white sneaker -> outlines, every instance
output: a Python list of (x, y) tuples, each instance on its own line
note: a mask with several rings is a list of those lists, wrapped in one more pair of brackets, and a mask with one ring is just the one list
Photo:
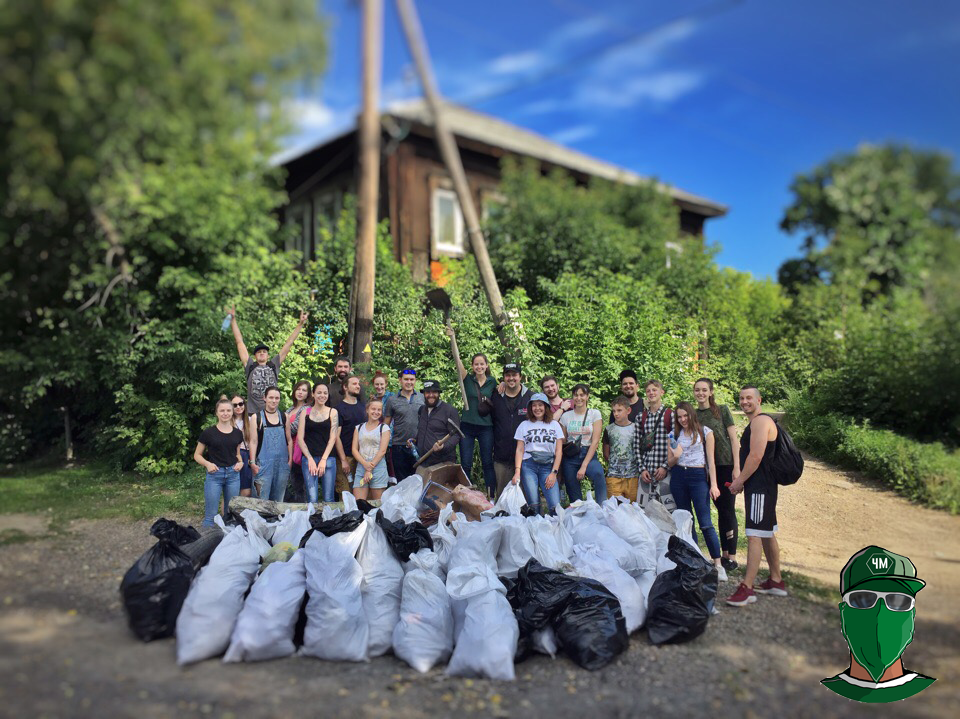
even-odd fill
[(724, 582), (728, 581), (728, 577), (725, 569), (720, 565), (716, 565), (718, 572), (718, 582)]

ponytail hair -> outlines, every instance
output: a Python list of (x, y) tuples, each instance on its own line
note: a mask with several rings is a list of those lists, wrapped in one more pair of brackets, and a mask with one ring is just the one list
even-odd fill
[(695, 381), (694, 386), (698, 383), (702, 382), (707, 383), (710, 391), (708, 398), (709, 408), (711, 412), (717, 420), (722, 420), (721, 412), (715, 401), (714, 390), (714, 383), (710, 378), (702, 377)]

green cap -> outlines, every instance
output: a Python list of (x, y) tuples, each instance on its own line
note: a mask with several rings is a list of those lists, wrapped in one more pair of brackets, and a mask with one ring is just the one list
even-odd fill
[(869, 546), (853, 555), (841, 571), (840, 589), (842, 595), (869, 582), (896, 580), (905, 587), (914, 595), (925, 586), (925, 582), (916, 577), (918, 571), (910, 559), (877, 546)]

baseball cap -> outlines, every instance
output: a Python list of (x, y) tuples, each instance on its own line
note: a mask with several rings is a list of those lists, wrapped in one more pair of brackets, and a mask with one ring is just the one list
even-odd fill
[(269, 347), (264, 343), (261, 342), (254, 347), (252, 351), (252, 354), (256, 354), (257, 352), (261, 350), (265, 350), (269, 351)]
[(547, 397), (544, 393), (534, 393), (528, 401), (528, 407), (532, 402), (536, 401), (540, 401), (549, 407), (550, 405), (549, 399)]
[(440, 392), (441, 388), (439, 382), (435, 380), (425, 380), (422, 385), (421, 392), (426, 392), (431, 391)]
[(925, 582), (917, 578), (916, 568), (909, 558), (877, 546), (869, 546), (852, 556), (841, 571), (841, 596), (855, 588), (861, 588), (868, 583), (878, 583), (882, 581), (886, 584), (894, 583), (907, 590), (910, 594), (915, 595), (925, 586)]
[(629, 369), (625, 369), (620, 373), (619, 378), (621, 382), (626, 378), (631, 378), (637, 381), (637, 375), (635, 371)]
[(503, 366), (503, 374), (510, 372), (522, 373), (519, 364), (515, 363), (508, 363)]

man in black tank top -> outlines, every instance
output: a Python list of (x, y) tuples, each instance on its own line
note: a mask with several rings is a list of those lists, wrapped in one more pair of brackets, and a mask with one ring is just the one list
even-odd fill
[[(740, 457), (742, 469), (739, 477), (729, 485), (732, 494), (744, 493), (746, 518), (745, 528), (748, 544), (747, 561), (744, 580), (726, 602), (732, 606), (743, 606), (757, 601), (756, 593), (787, 597), (787, 591), (780, 572), (779, 547), (775, 534), (777, 530), (776, 507), (778, 483), (769, 470), (775, 449), (778, 429), (773, 419), (761, 411), (762, 400), (758, 388), (748, 384), (740, 391), (740, 407), (751, 422), (742, 436)], [(754, 586), (760, 564), (761, 554), (766, 557), (770, 572), (770, 577), (758, 586)]]

